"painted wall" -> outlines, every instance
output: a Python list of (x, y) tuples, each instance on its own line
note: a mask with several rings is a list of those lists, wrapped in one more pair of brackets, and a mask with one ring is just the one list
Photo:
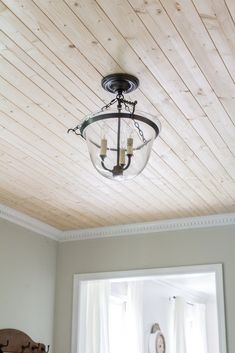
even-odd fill
[(143, 300), (143, 310), (144, 314), (143, 318), (144, 332), (144, 352), (148, 352), (149, 340), (151, 329), (154, 323), (158, 323), (160, 326), (160, 328), (166, 338), (167, 338), (168, 330), (169, 306), (169, 295), (166, 294), (165, 291), (166, 290), (162, 291), (163, 288), (157, 284), (151, 281), (147, 281), (144, 283)]
[(0, 328), (13, 328), (21, 330), (27, 333), (33, 340), (52, 345), (53, 341), (54, 307), (55, 288), (57, 243), (54, 241), (18, 226), (4, 220), (0, 220)]
[(228, 352), (233, 353), (235, 345), (235, 282), (234, 278), (235, 260), (235, 226), (227, 226), (222, 227), (159, 233), (155, 234), (79, 241), (69, 242), (59, 244), (58, 256), (56, 298), (55, 335), (55, 348), (56, 353), (64, 353), (70, 352), (72, 313), (73, 274), (78, 273), (101, 272), (118, 270), (141, 269), (164, 267), (171, 267), (175, 266), (219, 263), (223, 263), (224, 267), (224, 279), (226, 307), (228, 346)]

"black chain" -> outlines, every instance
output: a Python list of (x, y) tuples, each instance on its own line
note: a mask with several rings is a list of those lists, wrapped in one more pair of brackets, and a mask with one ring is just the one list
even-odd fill
[[(123, 95), (118, 94), (115, 99), (114, 99), (109, 103), (102, 108), (101, 111), (107, 109), (117, 101), (125, 105), (125, 110), (129, 112), (131, 116), (131, 119), (133, 119), (135, 127), (136, 127), (140, 136), (141, 137), (144, 144), (147, 142), (144, 136), (144, 134), (139, 124), (133, 117), (135, 112), (135, 108), (137, 103), (137, 101), (132, 102), (132, 101), (125, 100)], [(132, 111), (131, 111), (129, 106), (131, 106), (133, 107)]]
[(111, 106), (117, 102), (118, 98), (117, 96), (116, 98), (115, 98), (112, 100), (106, 105), (102, 107), (100, 112), (102, 112), (107, 109)]
[[(132, 118), (134, 122), (135, 127), (138, 129), (139, 134), (142, 139), (144, 144), (146, 144), (147, 141), (146, 140), (144, 136), (144, 134), (141, 128), (140, 127), (139, 123), (133, 118), (135, 110), (135, 107), (137, 103), (137, 101), (136, 101), (134, 102), (133, 103), (133, 110), (131, 116), (132, 114)], [(129, 110), (129, 107), (128, 108)]]
[[(111, 106), (117, 102), (119, 103), (117, 104), (124, 104), (125, 110), (129, 112), (130, 113), (130, 117), (133, 121), (135, 126), (137, 129), (139, 134), (142, 139), (144, 144), (147, 142), (144, 136), (144, 134), (139, 124), (134, 118), (135, 109), (137, 102), (137, 101), (132, 102), (132, 101), (125, 100), (123, 95), (121, 94), (117, 94), (116, 98), (112, 99), (109, 103), (102, 107), (100, 111), (97, 113), (103, 112), (103, 111), (108, 109)], [(68, 134), (71, 130), (72, 131), (77, 135), (79, 135), (83, 137), (80, 132), (79, 134), (77, 131), (77, 130), (81, 131), (80, 130), (81, 127), (83, 122), (82, 122), (74, 128), (68, 129)], [(132, 111), (130, 110), (130, 106), (133, 106)]]
[[(89, 118), (89, 115), (88, 117), (75, 127), (73, 128), (68, 129), (67, 132), (68, 133), (72, 131), (77, 135), (84, 137), (80, 133), (76, 132), (79, 130), (79, 132), (81, 127), (83, 123), (83, 122)], [(107, 109), (111, 106), (117, 102), (117, 96), (116, 98), (110, 101), (107, 105), (103, 106), (99, 112), (97, 113), (100, 113)]]
[(139, 125), (139, 123), (135, 120), (133, 119), (135, 127), (138, 129), (139, 135), (140, 135), (142, 139), (144, 144), (146, 144), (147, 141), (146, 140), (144, 136), (144, 134), (142, 130)]

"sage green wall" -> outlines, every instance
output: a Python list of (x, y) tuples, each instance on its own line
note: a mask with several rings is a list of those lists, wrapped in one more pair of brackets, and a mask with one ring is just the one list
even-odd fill
[(78, 273), (101, 272), (109, 271), (141, 269), (187, 265), (191, 265), (221, 263), (224, 265), (224, 276), (226, 307), (227, 330), (229, 353), (233, 353), (235, 345), (235, 233), (235, 226), (227, 226), (223, 227), (178, 231), (144, 235), (77, 241), (60, 243), (58, 249), (57, 283), (56, 288), (55, 335), (55, 353), (71, 353), (71, 347), (72, 296), (73, 284), (73, 274)]
[(0, 328), (13, 328), (21, 330), (25, 332), (35, 340), (52, 346), (53, 340), (54, 312), (55, 285), (56, 271), (56, 260), (57, 242), (14, 224), (0, 219)]

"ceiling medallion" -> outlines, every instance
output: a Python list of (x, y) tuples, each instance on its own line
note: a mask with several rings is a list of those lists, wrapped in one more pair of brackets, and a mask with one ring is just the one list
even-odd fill
[(117, 96), (113, 99), (98, 112), (85, 117), (80, 124), (75, 127), (68, 130), (68, 133), (72, 131), (86, 140), (92, 163), (98, 172), (106, 178), (117, 180), (124, 180), (133, 178), (141, 172), (145, 167), (149, 159), (153, 142), (160, 132), (160, 123), (156, 118), (145, 113), (136, 112), (137, 101), (130, 101), (125, 99), (123, 95), (133, 91), (139, 87), (139, 80), (135, 77), (128, 74), (119, 73), (109, 75), (103, 78), (101, 83), (103, 88)]

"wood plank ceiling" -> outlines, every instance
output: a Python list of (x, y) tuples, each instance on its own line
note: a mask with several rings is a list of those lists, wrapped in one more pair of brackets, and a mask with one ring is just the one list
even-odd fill
[[(163, 219), (231, 212), (235, 212), (235, 0), (103, 0), (3, 0), (0, 4), (0, 37), (1, 52), (0, 75), (0, 202), (63, 230), (148, 221)], [(131, 181), (120, 183), (106, 179), (97, 174), (90, 162), (85, 142), (77, 136), (67, 135), (67, 129), (76, 125), (89, 111), (96, 111), (113, 98), (100, 87), (101, 77), (114, 72), (126, 72), (136, 75), (140, 80), (140, 89), (128, 98), (138, 100), (139, 109), (155, 115), (161, 120), (162, 128), (160, 138), (156, 140), (149, 164), (141, 175)]]

